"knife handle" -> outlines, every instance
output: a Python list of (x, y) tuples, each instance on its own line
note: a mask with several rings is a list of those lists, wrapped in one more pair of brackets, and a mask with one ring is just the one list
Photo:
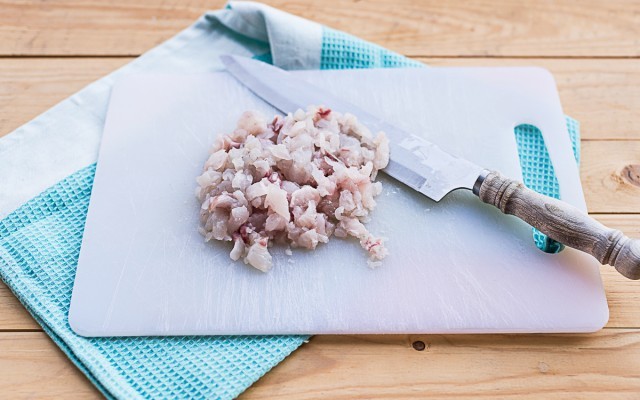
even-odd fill
[(504, 213), (516, 216), (545, 234), (552, 239), (571, 247), (590, 254), (603, 264), (613, 265), (625, 277), (635, 280), (640, 279), (640, 240), (634, 240), (624, 235), (621, 231), (609, 228), (605, 226), (580, 210), (562, 201), (542, 195), (526, 187), (520, 182), (503, 176), (499, 173), (494, 171), (485, 171), (480, 177), (474, 186), (473, 191), (483, 202), (493, 205)]

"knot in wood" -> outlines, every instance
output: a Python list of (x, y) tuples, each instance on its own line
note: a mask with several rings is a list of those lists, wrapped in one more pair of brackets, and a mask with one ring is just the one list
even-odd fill
[(640, 164), (631, 164), (626, 166), (622, 169), (621, 174), (624, 181), (636, 187), (640, 187)]

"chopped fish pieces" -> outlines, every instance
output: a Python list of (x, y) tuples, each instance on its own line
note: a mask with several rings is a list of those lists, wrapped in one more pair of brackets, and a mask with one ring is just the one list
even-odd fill
[(382, 184), (374, 181), (378, 171), (386, 167), (389, 161), (389, 143), (383, 131), (375, 136), (352, 115), (339, 113), (323, 107), (310, 106), (306, 112), (300, 109), (283, 117), (277, 114), (270, 123), (260, 113), (249, 111), (242, 114), (233, 132), (216, 138), (202, 173), (197, 179), (196, 195), (201, 203), (200, 218), (200, 230), (206, 241), (215, 240), (234, 242), (230, 257), (234, 260), (242, 259), (246, 263), (264, 272), (271, 269), (273, 261), (268, 248), (274, 243), (282, 243), (294, 247), (313, 249), (321, 243), (327, 243), (332, 235), (343, 238), (350, 236), (357, 238), (369, 255), (369, 266), (378, 266), (388, 252), (382, 238), (374, 237), (363, 224), (376, 205), (374, 198), (382, 192)]

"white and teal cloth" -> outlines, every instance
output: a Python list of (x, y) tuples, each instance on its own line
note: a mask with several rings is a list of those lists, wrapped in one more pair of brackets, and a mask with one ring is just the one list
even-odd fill
[[(0, 140), (0, 276), (22, 303), (59, 347), (107, 398), (133, 399), (140, 398), (234, 398), (307, 340), (306, 336), (83, 338), (73, 333), (66, 320), (85, 220), (91, 192), (98, 150), (111, 87), (117, 78), (127, 73), (154, 72), (191, 73), (221, 70), (218, 54), (230, 53), (255, 57), (287, 69), (329, 69), (422, 66), (416, 62), (360, 39), (257, 3), (231, 2), (225, 9), (208, 13), (186, 30), (123, 67), (90, 85)], [(540, 133), (534, 127), (522, 126), (515, 131), (526, 185), (548, 195), (558, 197), (558, 185)], [(557, 251), (561, 247), (535, 232), (536, 245), (547, 252)], [(567, 119), (577, 161), (579, 144), (577, 122)]]

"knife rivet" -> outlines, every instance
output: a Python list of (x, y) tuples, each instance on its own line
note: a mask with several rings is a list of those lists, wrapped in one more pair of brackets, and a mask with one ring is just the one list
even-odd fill
[(412, 347), (417, 351), (421, 351), (425, 350), (426, 346), (424, 342), (422, 341), (415, 341), (412, 343)]

